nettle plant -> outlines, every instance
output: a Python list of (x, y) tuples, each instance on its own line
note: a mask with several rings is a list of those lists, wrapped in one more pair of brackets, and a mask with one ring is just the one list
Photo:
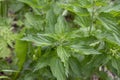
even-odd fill
[[(117, 2), (109, 0), (103, 1), (105, 0), (63, 0), (65, 1), (59, 0), (46, 1), (44, 0), (41, 1), (37, 0), (30, 0), (32, 1), (26, 0), (18, 0), (26, 4), (32, 8), (32, 12), (30, 12), (26, 13), (25, 18), (25, 25), (26, 29), (25, 31), (25, 35), (26, 36), (21, 39), (23, 41), (27, 41), (28, 45), (27, 52), (23, 53), (19, 53), (21, 54), (25, 54), (18, 57), (21, 61), (23, 64), (25, 60), (22, 62), (23, 57), (27, 59), (25, 63), (26, 63), (25, 69), (27, 65), (27, 69), (23, 70), (24, 70), (24, 72), (27, 70), (27, 72), (20, 76), (24, 76), (25, 80), (29, 79), (34, 80), (32, 79), (45, 80), (89, 80), (93, 78), (95, 75), (98, 79), (107, 80), (111, 80), (118, 79), (120, 75), (120, 66), (119, 68), (120, 63), (119, 62), (120, 58), (119, 54), (120, 48), (120, 34), (119, 29), (120, 31), (119, 22), (120, 6), (118, 3), (119, 1)], [(19, 45), (23, 46), (20, 43)], [(25, 57), (26, 55), (27, 53), (27, 57)]]
[(114, 1), (110, 0), (103, 1), (105, 0), (18, 0), (20, 4), (21, 5), (26, 5), (28, 10), (28, 6), (30, 10), (31, 11), (25, 10), (27, 11), (23, 10), (25, 14), (25, 17), (21, 20), (24, 20), (24, 27), (19, 34), (14, 47), (15, 48), (14, 53), (18, 60), (17, 65), (17, 69), (19, 71), (12, 75), (13, 80), (69, 80), (92, 80), (95, 76), (97, 79), (104, 80), (118, 80), (120, 76), (120, 62), (119, 64), (120, 56), (120, 23), (119, 19), (120, 9), (120, 1), (118, 0)]
[[(48, 1), (42, 0), (43, 1), (35, 0), (30, 1), (28, 0), (18, 0), (28, 5), (32, 8), (33, 11), (31, 12), (26, 13), (25, 18), (26, 16), (25, 22), (26, 32), (25, 37), (20, 40), (25, 41), (27, 41), (29, 45), (28, 47), (28, 51), (27, 53), (32, 60), (29, 66), (30, 68), (32, 65), (32, 70), (28, 70), (27, 76), (26, 74), (25, 76), (25, 80), (28, 79), (53, 80), (57, 79), (58, 80), (89, 80), (93, 78), (95, 75), (98, 79), (107, 80), (111, 80), (118, 79), (120, 75), (120, 69), (119, 65), (120, 65), (119, 61), (120, 59), (119, 55), (120, 47), (120, 34), (119, 29), (120, 31), (119, 22), (119, 16), (120, 6), (117, 2), (109, 0), (103, 1), (105, 0), (63, 0), (65, 1), (59, 0), (55, 1), (57, 0)], [(34, 75), (34, 77), (32, 76), (30, 75)], [(33, 73), (30, 72), (32, 71)]]

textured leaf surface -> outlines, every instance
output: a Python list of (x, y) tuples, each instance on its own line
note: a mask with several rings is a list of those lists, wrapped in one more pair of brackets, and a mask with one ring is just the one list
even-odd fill
[(86, 48), (83, 46), (76, 45), (72, 45), (71, 48), (73, 50), (82, 54), (88, 55), (93, 54), (102, 54), (96, 50), (92, 48), (87, 48), (86, 46)]
[(45, 38), (46, 37), (40, 36), (38, 37), (37, 35), (33, 36), (32, 35), (28, 35), (28, 36), (23, 38), (22, 40), (29, 41), (33, 42), (35, 45), (40, 46), (47, 46), (52, 45), (52, 42)]
[(66, 32), (67, 30), (68, 32), (68, 26), (63, 16), (59, 16), (57, 20), (57, 23), (55, 25), (55, 33), (62, 34)]
[(50, 67), (53, 75), (58, 79), (56, 80), (66, 80), (65, 73), (64, 66), (60, 60), (56, 57), (55, 57), (51, 60), (50, 65)]
[(69, 68), (68, 60), (70, 56), (70, 53), (66, 52), (66, 51), (62, 46), (58, 46), (57, 49), (58, 58), (59, 56), (61, 60), (64, 64), (65, 70), (66, 75), (68, 76), (69, 70), (68, 72)]

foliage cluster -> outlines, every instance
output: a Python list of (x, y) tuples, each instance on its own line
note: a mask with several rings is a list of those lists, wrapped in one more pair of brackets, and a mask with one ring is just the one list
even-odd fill
[(120, 74), (120, 62), (119, 64), (120, 56), (120, 19), (119, 21), (120, 15), (120, 0), (63, 0), (0, 0), (0, 16), (1, 14), (0, 21), (0, 79), (7, 80), (91, 80), (95, 76), (100, 80), (119, 80)]

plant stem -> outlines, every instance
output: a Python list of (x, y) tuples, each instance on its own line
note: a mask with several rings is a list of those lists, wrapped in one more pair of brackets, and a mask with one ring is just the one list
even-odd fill
[(8, 0), (2, 0), (4, 1), (0, 1), (0, 16), (6, 18), (8, 14)]
[(92, 0), (92, 6), (93, 4), (92, 8), (91, 19), (91, 23), (89, 31), (89, 34), (91, 34), (92, 28), (94, 26), (93, 21), (94, 23), (94, 16), (95, 4), (94, 0)]

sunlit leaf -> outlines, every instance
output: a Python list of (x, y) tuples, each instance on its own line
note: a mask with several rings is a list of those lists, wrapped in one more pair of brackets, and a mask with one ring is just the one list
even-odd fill
[(15, 48), (15, 52), (18, 59), (18, 66), (20, 70), (23, 66), (24, 62), (25, 62), (28, 49), (28, 43), (24, 41), (17, 40), (16, 43)]
[(59, 56), (61, 60), (64, 64), (65, 69), (66, 73), (65, 71), (66, 75), (68, 75), (69, 72), (68, 71), (69, 67), (68, 62), (69, 56), (70, 58), (70, 53), (66, 52), (66, 51), (62, 46), (58, 46), (57, 49), (58, 58)]

